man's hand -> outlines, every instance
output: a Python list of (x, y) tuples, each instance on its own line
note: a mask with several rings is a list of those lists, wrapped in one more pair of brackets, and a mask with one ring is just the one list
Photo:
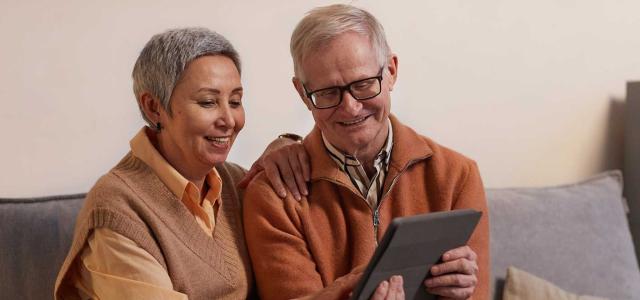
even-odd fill
[(473, 293), (477, 284), (477, 279), (476, 275), (478, 271), (478, 266), (476, 262), (477, 256), (475, 252), (468, 246), (463, 246), (444, 253), (442, 258), (443, 262), (431, 267), (430, 271), (433, 276), (424, 282), (428, 292), (432, 294), (438, 295), (446, 299), (468, 299)]
[(308, 195), (306, 182), (310, 181), (310, 169), (308, 156), (302, 144), (286, 138), (278, 138), (270, 143), (258, 160), (255, 161), (248, 172), (238, 184), (238, 188), (245, 188), (257, 173), (264, 170), (267, 177), (270, 182), (272, 187), (281, 198), (286, 197), (286, 190), (283, 181), (296, 200), (300, 200), (302, 195)]
[(386, 280), (379, 284), (374, 293), (370, 299), (373, 300), (405, 300), (405, 295), (403, 287), (403, 280), (402, 276), (394, 275), (388, 281)]

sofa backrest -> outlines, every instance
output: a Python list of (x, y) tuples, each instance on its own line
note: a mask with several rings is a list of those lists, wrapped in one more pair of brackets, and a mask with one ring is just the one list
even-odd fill
[(492, 273), (493, 281), (494, 299), (502, 299), (502, 287), (507, 267), (513, 266), (542, 278), (572, 293), (603, 297), (611, 299), (640, 299), (640, 272), (635, 254), (625, 210), (625, 202), (622, 196), (622, 174), (618, 171), (610, 171), (579, 183), (555, 187), (537, 188), (522, 188), (488, 189), (487, 194), (490, 216)]
[(0, 199), (0, 299), (52, 299), (56, 276), (70, 246), (77, 214), (84, 200), (84, 194), (24, 199)]

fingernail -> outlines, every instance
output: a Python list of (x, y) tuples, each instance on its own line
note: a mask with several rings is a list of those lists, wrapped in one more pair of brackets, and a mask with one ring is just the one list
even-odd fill
[(389, 282), (385, 280), (385, 281), (382, 282), (382, 287), (386, 287), (385, 288), (389, 285)]
[(439, 268), (435, 266), (431, 268), (431, 273), (434, 274), (434, 273), (438, 273), (439, 269)]
[(279, 193), (280, 197), (284, 198), (284, 196), (285, 198), (287, 194), (286, 193), (284, 190), (280, 190)]
[(301, 199), (301, 197), (297, 192), (294, 196), (296, 200), (300, 201)]
[(307, 196), (308, 194), (308, 190), (305, 188), (304, 187), (302, 191), (303, 195)]

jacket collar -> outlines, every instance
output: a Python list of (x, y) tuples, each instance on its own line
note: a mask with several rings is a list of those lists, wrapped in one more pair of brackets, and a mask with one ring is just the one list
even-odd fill
[[(432, 155), (433, 151), (429, 146), (425, 138), (416, 133), (414, 130), (401, 123), (393, 114), (389, 116), (392, 125), (393, 135), (393, 147), (391, 153), (391, 159), (389, 165), (389, 172), (386, 181), (392, 180), (411, 164), (418, 160), (426, 159)], [(348, 186), (351, 184), (349, 179), (346, 173), (342, 172), (331, 158), (324, 146), (320, 129), (316, 125), (311, 132), (304, 139), (303, 144), (309, 155), (311, 164), (311, 180), (326, 179), (338, 182)]]

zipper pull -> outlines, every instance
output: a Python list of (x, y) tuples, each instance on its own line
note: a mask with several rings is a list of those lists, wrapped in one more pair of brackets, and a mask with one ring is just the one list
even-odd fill
[(377, 245), (378, 235), (378, 229), (380, 221), (379, 220), (379, 211), (377, 208), (374, 212), (373, 220), (374, 230), (374, 237), (376, 241), (376, 245)]

